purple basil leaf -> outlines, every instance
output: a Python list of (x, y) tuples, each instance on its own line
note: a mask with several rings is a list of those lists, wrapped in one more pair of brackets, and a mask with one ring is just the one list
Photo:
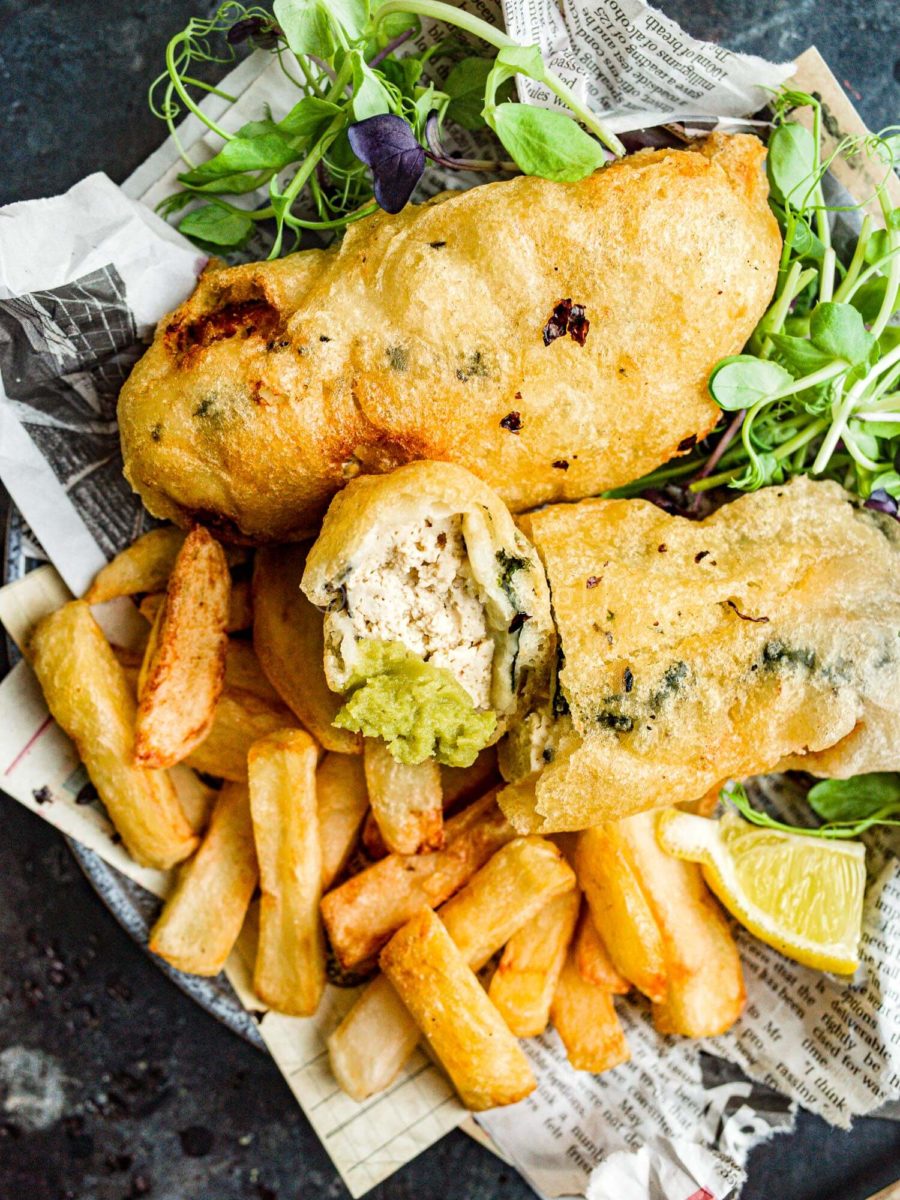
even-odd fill
[(896, 517), (898, 516), (898, 502), (884, 488), (878, 488), (873, 491), (865, 502), (865, 508), (881, 512)]
[(417, 141), (409, 124), (400, 117), (392, 114), (380, 114), (348, 126), (348, 138), (354, 154), (372, 170), (374, 179), (374, 195), (379, 206), (389, 213), (398, 213), (405, 207), (425, 169), (425, 151)]
[(231, 45), (238, 45), (252, 38), (258, 47), (264, 49), (274, 49), (277, 45), (281, 32), (280, 28), (269, 19), (259, 16), (242, 18), (230, 27), (226, 35), (227, 42)]

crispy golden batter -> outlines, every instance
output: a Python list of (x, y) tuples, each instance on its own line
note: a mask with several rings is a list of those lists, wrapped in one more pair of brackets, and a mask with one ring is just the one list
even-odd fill
[(799, 479), (742, 497), (700, 523), (669, 516), (647, 502), (592, 500), (533, 513), (524, 523), (547, 568), (565, 663), (559, 681), (571, 711), (552, 760), (535, 785), (511, 788), (500, 803), (518, 829), (543, 832), (587, 827), (656, 806), (696, 800), (723, 778), (748, 776), (773, 769), (790, 755), (792, 764), (828, 773), (833, 769), (896, 770), (900, 765), (900, 529), (891, 518), (862, 509), (837, 484)]
[[(335, 250), (302, 252), (276, 262), (207, 270), (190, 300), (159, 325), (156, 339), (122, 391), (119, 411), (126, 475), (152, 512), (183, 524), (199, 519), (230, 539), (256, 541), (296, 539), (313, 529), (332, 495), (359, 472), (383, 472), (417, 457), (456, 461), (491, 483), (516, 512), (546, 501), (581, 497), (629, 481), (676, 453), (685, 439), (708, 432), (719, 414), (704, 389), (709, 370), (721, 356), (739, 351), (772, 295), (779, 252), (779, 233), (767, 204), (762, 144), (753, 137), (714, 135), (698, 149), (642, 152), (571, 185), (526, 176), (451, 194), (393, 216), (381, 213), (352, 226)], [(583, 345), (568, 333), (545, 344), (544, 331), (556, 306), (565, 299), (583, 307), (590, 327)]]

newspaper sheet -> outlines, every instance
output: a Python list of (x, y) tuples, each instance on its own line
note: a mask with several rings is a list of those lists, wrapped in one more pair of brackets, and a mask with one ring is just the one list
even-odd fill
[[(796, 967), (746, 936), (741, 938), (750, 995), (748, 1010), (735, 1032), (708, 1045), (658, 1037), (644, 1008), (629, 1000), (620, 1006), (633, 1061), (599, 1078), (572, 1071), (553, 1033), (526, 1044), (539, 1078), (539, 1090), (523, 1104), (478, 1118), (497, 1146), (542, 1195), (722, 1200), (738, 1193), (749, 1146), (791, 1124), (795, 1101), (840, 1124), (900, 1093), (898, 1074), (900, 1003), (896, 961), (900, 899), (896, 847), (885, 843), (869, 855), (877, 865), (866, 904), (866, 976), (849, 986)], [(122, 478), (115, 418), (115, 394), (156, 320), (190, 291), (202, 262), (196, 251), (152, 213), (152, 206), (171, 189), (180, 165), (170, 139), (119, 189), (101, 174), (89, 177), (64, 196), (6, 207), (0, 228), (0, 475), (54, 566), (0, 592), (0, 619), (18, 639), (38, 615), (85, 585), (101, 562), (143, 528), (147, 517)], [(527, 42), (540, 42), (554, 66), (622, 131), (666, 120), (747, 116), (791, 70), (695, 41), (639, 0), (598, 0), (590, 5), (514, 0), (468, 0), (467, 6)], [(227, 970), (239, 996), (260, 1020), (259, 1030), (354, 1196), (362, 1194), (465, 1118), (443, 1075), (419, 1053), (389, 1092), (360, 1106), (338, 1092), (328, 1073), (323, 1038), (352, 1000), (352, 992), (330, 989), (317, 1018), (303, 1020), (267, 1013), (249, 988), (246, 951), (239, 946)], [(0, 685), (0, 781), (5, 791), (157, 895), (165, 895), (169, 877), (137, 868), (124, 854), (100, 805), (83, 802), (84, 776), (71, 746), (50, 718), (29, 667), (19, 664)], [(278, 116), (290, 105), (283, 78), (259, 52), (235, 68), (226, 85), (236, 102), (209, 97), (203, 106), (228, 129), (259, 116), (267, 102)], [(848, 130), (857, 118), (816, 57), (804, 67)], [(216, 139), (192, 116), (181, 126), (181, 140), (197, 160), (216, 152)], [(127, 630), (130, 614), (120, 608), (103, 614), (105, 627)], [(525, 97), (542, 103), (549, 99), (526, 83)], [(752, 1084), (723, 1060), (738, 1065), (759, 1083)], [(455, 176), (454, 187), (475, 182)]]

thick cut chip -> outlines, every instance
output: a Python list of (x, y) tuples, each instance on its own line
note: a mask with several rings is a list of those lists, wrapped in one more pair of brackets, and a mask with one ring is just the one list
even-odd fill
[[(354, 224), (330, 250), (308, 250), (277, 261), (205, 271), (192, 298), (159, 324), (155, 341), (122, 390), (118, 413), (127, 476), (152, 512), (183, 524), (199, 518), (235, 540), (292, 541), (313, 532), (331, 496), (359, 472), (383, 472), (420, 457), (455, 462), (490, 482), (513, 510), (585, 496), (628, 482), (679, 452), (685, 439), (705, 435), (720, 415), (704, 384), (719, 358), (739, 352), (771, 299), (779, 261), (780, 236), (769, 206), (761, 142), (753, 136), (716, 134), (688, 149), (642, 151), (572, 184), (526, 176), (455, 192), (392, 215), (381, 212)], [(569, 303), (584, 309), (583, 337), (552, 336), (554, 310)]]
[(661, 1032), (698, 1038), (716, 1036), (726, 1031), (739, 1017), (746, 999), (741, 960), (726, 918), (704, 882), (700, 866), (667, 855), (656, 838), (658, 813), (648, 811), (620, 821), (616, 826), (636, 868), (662, 938), (668, 983), (665, 999), (654, 1007), (654, 1021)]
[(586, 981), (614, 994), (626, 994), (630, 989), (630, 984), (615, 967), (606, 944), (598, 932), (588, 906), (584, 906), (579, 924), (573, 949), (575, 962), (579, 972)]
[(476, 970), (484, 966), (521, 926), (535, 917), (552, 897), (575, 890), (575, 876), (555, 845), (544, 839), (531, 837), (515, 839), (499, 849), (460, 892), (442, 906), (439, 915), (467, 963)]
[(281, 729), (298, 726), (294, 714), (280, 701), (271, 699), (248, 687), (230, 687), (227, 683), (219, 699), (210, 732), (185, 760), (189, 766), (203, 773), (239, 782), (248, 778), (247, 758), (251, 745), (260, 738)]
[(511, 1031), (518, 1037), (533, 1037), (543, 1033), (549, 1021), (551, 1005), (572, 937), (582, 897), (576, 887), (549, 901), (531, 920), (521, 926), (506, 944), (489, 987), (489, 996), (500, 1012)]
[[(477, 797), (483, 795), (499, 782), (496, 746), (488, 746), (480, 752), (470, 767), (456, 767), (440, 766), (441, 801), (444, 813), (456, 810)], [(374, 815), (370, 812), (363, 823), (362, 840), (367, 856), (375, 862), (389, 853)]]
[(372, 959), (396, 929), (403, 924), (424, 904), (435, 908), (459, 890), (497, 850), (515, 837), (515, 832), (497, 807), (495, 793), (491, 792), (446, 823), (444, 849), (426, 854), (406, 856), (392, 854), (351, 878), (323, 898), (321, 907), (329, 938), (342, 966), (350, 970)]
[(101, 603), (119, 596), (159, 592), (164, 589), (185, 539), (184, 530), (169, 526), (150, 530), (117, 555), (99, 571), (84, 597), (89, 604)]
[[(550, 923), (540, 920), (555, 898), (575, 896), (574, 876), (554, 846), (540, 838), (517, 839), (498, 850), (461, 891), (437, 911), (461, 956), (475, 971), (481, 968), (502, 946), (526, 927), (550, 931)], [(412, 1053), (419, 1039), (418, 1029), (385, 976), (379, 976), (368, 986), (328, 1040), (332, 1068), (339, 1083), (353, 1098), (360, 1100), (389, 1086)], [(565, 933), (555, 924), (557, 938)], [(553, 987), (545, 1003), (549, 1009)]]
[(580, 832), (576, 845), (575, 865), (578, 882), (584, 893), (593, 923), (607, 948), (617, 972), (655, 1002), (663, 1002), (669, 981), (662, 936), (653, 912), (641, 872), (621, 829), (621, 822), (609, 822)]
[(444, 840), (443, 813), (439, 765), (431, 758), (415, 765), (398, 762), (380, 740), (366, 739), (364, 747), (365, 778), (372, 812), (387, 850), (398, 854), (413, 854), (442, 848)]
[(356, 843), (360, 828), (368, 808), (368, 798), (362, 762), (358, 756), (328, 753), (324, 757), (317, 771), (316, 786), (319, 829), (322, 852), (322, 890), (327, 890), (345, 866)]
[(325, 947), (319, 912), (322, 883), (322, 856), (317, 815), (316, 774), (318, 747), (306, 731), (293, 729), (277, 732), (255, 743), (249, 752), (249, 783), (250, 805), (260, 878), (259, 938), (254, 975), (254, 991), (271, 1009), (294, 1016), (313, 1016), (325, 986)]
[(362, 738), (334, 726), (333, 721), (343, 701), (327, 686), (323, 666), (324, 643), (322, 614), (306, 599), (299, 587), (309, 548), (300, 545), (263, 548), (255, 557), (252, 588), (253, 642), (263, 669), (283, 701), (326, 750), (351, 754), (360, 753)]
[(537, 780), (531, 805), (520, 789), (511, 793), (509, 812), (522, 832), (577, 829), (654, 807), (696, 801), (725, 777), (741, 778), (774, 769), (785, 760), (815, 770), (897, 770), (900, 763), (900, 527), (892, 518), (863, 508), (837, 485), (802, 478), (740, 497), (701, 522), (670, 516), (648, 502), (596, 500), (540, 510), (525, 522), (549, 575), (563, 658), (556, 708), (570, 711), (556, 722), (548, 743), (552, 760)]
[(571, 951), (562, 969), (551, 1008), (551, 1019), (564, 1045), (571, 1065), (576, 1069), (599, 1074), (629, 1060), (630, 1051), (615, 1009), (611, 993), (586, 981), (580, 974)]
[(429, 909), (423, 909), (395, 934), (380, 955), (380, 965), (456, 1087), (465, 1106), (475, 1111), (515, 1103), (534, 1090), (536, 1083), (527, 1058), (436, 914)]
[(141, 670), (134, 753), (138, 764), (147, 767), (167, 767), (181, 761), (209, 734), (224, 683), (228, 608), (231, 582), (224, 551), (205, 529), (195, 528), (185, 540), (172, 569), (165, 600), (154, 621)]
[(186, 858), (197, 846), (197, 838), (180, 804), (173, 783), (164, 771), (142, 769), (133, 765), (132, 754), (136, 702), (129, 681), (84, 601), (73, 601), (43, 619), (32, 636), (27, 650), (51, 713), (73, 742), (129, 854), (140, 864), (166, 869)]
[(226, 783), (221, 791), (202, 842), (195, 856), (180, 869), (175, 886), (150, 934), (149, 948), (179, 970), (206, 976), (216, 975), (223, 968), (239, 934), (258, 879), (258, 871), (247, 789), (245, 785)]

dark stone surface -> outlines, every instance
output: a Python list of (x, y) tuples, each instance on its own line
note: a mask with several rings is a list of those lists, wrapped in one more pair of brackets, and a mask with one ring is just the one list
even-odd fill
[[(82, 877), (57, 833), (10, 801), (0, 798), (0, 1065), (7, 1076), (12, 1068), (37, 1067), (44, 1100), (30, 1110), (4, 1111), (10, 1094), (0, 1085), (0, 1200), (290, 1200), (347, 1195), (272, 1062), (217, 1025), (161, 975), (115, 923)], [(28, 3), (0, 0), (0, 75), (5, 103), (0, 119), (0, 202), (55, 193), (98, 167), (120, 180), (160, 142), (163, 128), (146, 112), (145, 89), (159, 68), (165, 40), (194, 13), (212, 8), (200, 0), (60, 0)], [(827, 0), (667, 0), (660, 6), (694, 34), (775, 58), (790, 57), (814, 41), (853, 95), (865, 119), (875, 127), (895, 121), (900, 111), (900, 24), (894, 0), (871, 0), (853, 5)], [(837, 1133), (812, 1117), (801, 1116), (796, 1135), (774, 1141), (754, 1154), (745, 1200), (861, 1200), (891, 1182), (900, 1168), (900, 1123), (862, 1120), (850, 1134)], [(532, 1194), (516, 1175), (461, 1134), (453, 1134), (371, 1194), (396, 1200), (459, 1197), (518, 1200)]]

